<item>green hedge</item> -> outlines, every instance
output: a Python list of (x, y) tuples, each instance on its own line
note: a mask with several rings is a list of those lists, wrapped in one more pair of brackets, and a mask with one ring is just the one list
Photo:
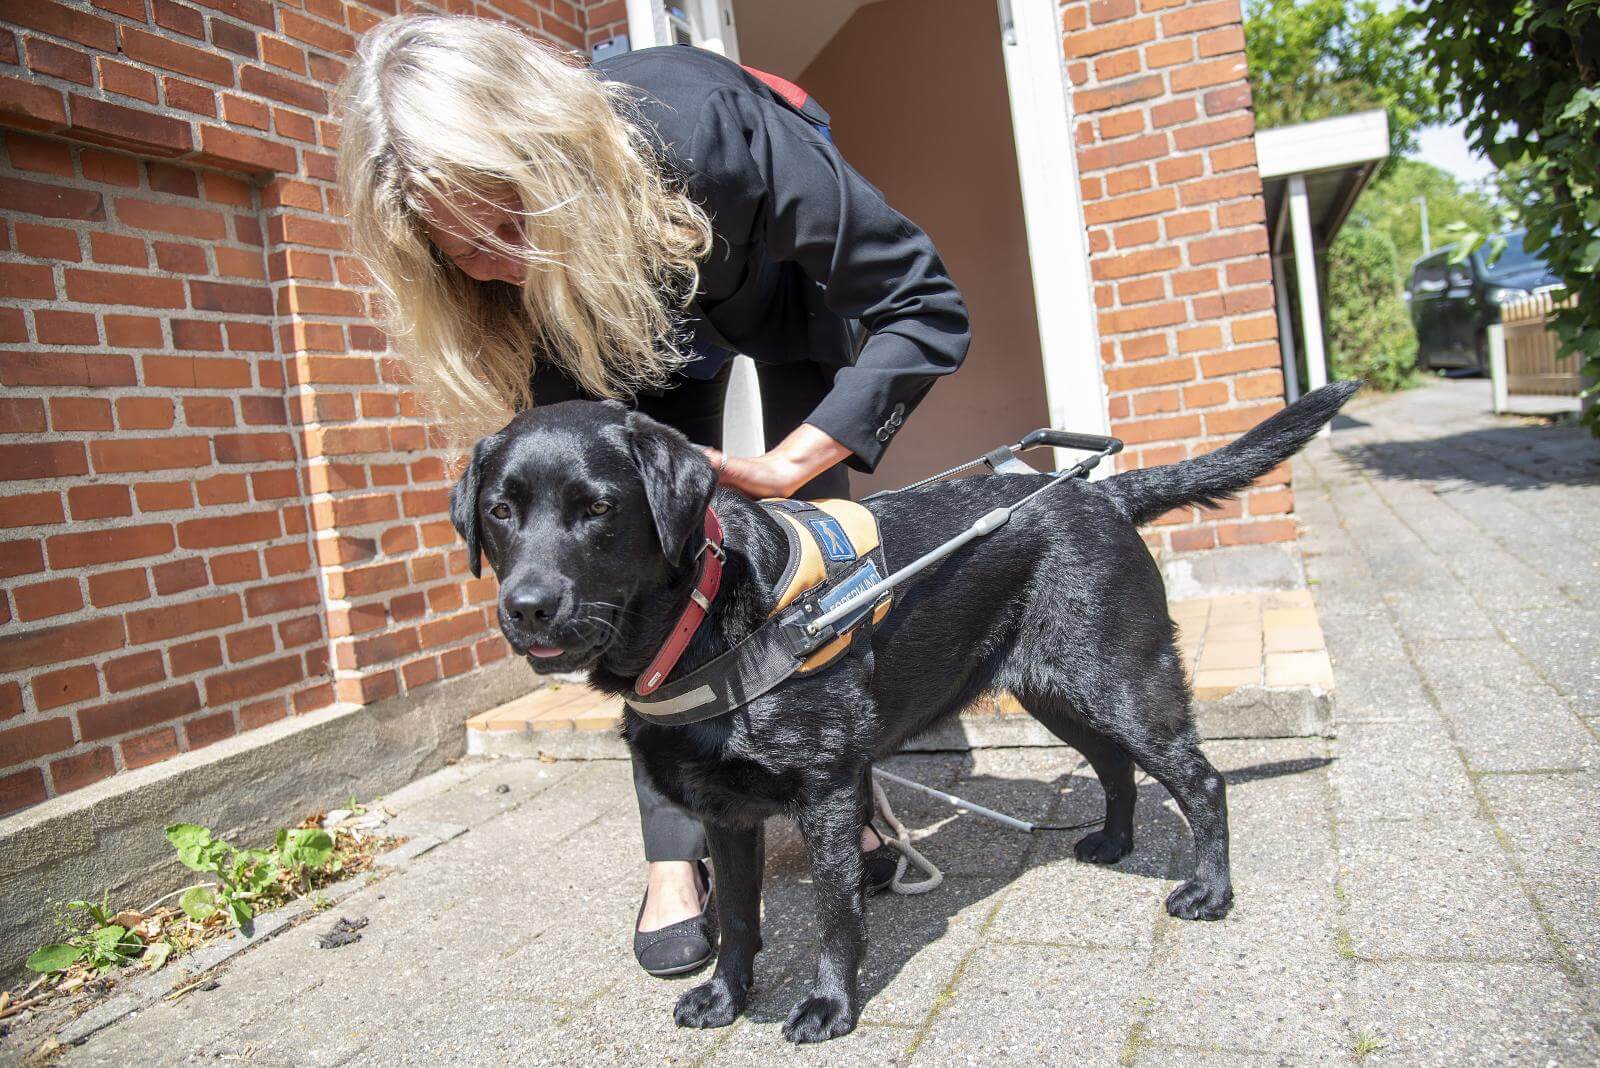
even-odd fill
[(1338, 379), (1357, 378), (1385, 392), (1410, 386), (1415, 376), (1417, 342), (1406, 305), (1400, 298), (1396, 248), (1390, 238), (1376, 228), (1348, 226), (1341, 231), (1328, 255), (1328, 294), (1327, 341), (1333, 375)]

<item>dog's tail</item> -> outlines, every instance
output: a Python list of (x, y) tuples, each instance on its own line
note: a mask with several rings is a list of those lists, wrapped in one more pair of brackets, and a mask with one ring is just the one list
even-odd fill
[(1356, 380), (1331, 383), (1305, 396), (1229, 444), (1207, 455), (1175, 464), (1122, 473), (1100, 483), (1100, 487), (1132, 523), (1143, 524), (1178, 506), (1198, 504), (1215, 505), (1232, 497), (1301, 449), (1361, 386)]

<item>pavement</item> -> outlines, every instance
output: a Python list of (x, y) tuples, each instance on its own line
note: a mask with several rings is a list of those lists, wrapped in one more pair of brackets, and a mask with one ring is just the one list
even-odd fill
[[(1190, 834), (1161, 787), (1141, 785), (1135, 852), (1111, 869), (1074, 863), (1071, 833), (1023, 835), (896, 789), (895, 808), (948, 878), (932, 895), (873, 899), (862, 1024), (852, 1036), (818, 1047), (790, 1048), (779, 1035), (783, 1017), (804, 992), (814, 957), (809, 878), (797, 835), (780, 823), (770, 830), (764, 936), (752, 1006), (733, 1027), (700, 1033), (673, 1027), (671, 1003), (694, 982), (649, 980), (632, 961), (628, 936), (643, 885), (629, 769), (620, 761), (467, 760), (386, 799), (402, 819), (466, 831), (216, 969), (216, 986), (155, 1003), (64, 1051), (64, 1064), (765, 1064), (1084, 1064), (1477, 1063), (1600, 1064), (1600, 446), (1581, 432), (1489, 417), (1487, 382), (1448, 381), (1359, 405), (1297, 463), (1296, 494), (1308, 574), (1337, 685), (1336, 737), (1210, 741), (1205, 750), (1228, 778), (1237, 906), (1223, 923), (1185, 923), (1166, 916), (1161, 901), (1190, 864)], [(887, 768), (1027, 819), (1074, 822), (1101, 814), (1099, 786), (1068, 749), (999, 748), (897, 756)], [(315, 943), (341, 917), (367, 920), (360, 942), (325, 951)], [(42, 1036), (26, 1023), (0, 1049), (5, 1061)]]

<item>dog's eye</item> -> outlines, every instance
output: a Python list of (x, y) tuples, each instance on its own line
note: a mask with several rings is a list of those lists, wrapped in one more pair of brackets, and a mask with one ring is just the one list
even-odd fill
[(490, 510), (490, 514), (498, 519), (504, 520), (510, 518), (511, 512), (509, 506), (505, 503), (499, 503)]
[(590, 504), (587, 510), (588, 514), (592, 516), (599, 516), (607, 513), (611, 510), (612, 505), (609, 501), (603, 500), (597, 500)]

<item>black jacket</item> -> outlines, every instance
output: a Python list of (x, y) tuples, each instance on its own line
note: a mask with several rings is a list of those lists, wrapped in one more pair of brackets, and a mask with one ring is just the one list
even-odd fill
[[(713, 224), (714, 245), (701, 267), (699, 291), (690, 310), (696, 339), (772, 363), (808, 360), (839, 368), (832, 389), (807, 420), (853, 451), (849, 465), (868, 473), (876, 467), (891, 438), (937, 377), (958, 369), (971, 341), (966, 307), (927, 234), (888, 205), (881, 194), (846, 162), (825, 135), (780, 95), (724, 57), (695, 48), (668, 46), (629, 53), (595, 65), (602, 78), (636, 87), (641, 113)], [(536, 404), (577, 396), (575, 387), (555, 368), (545, 368), (532, 381)]]

